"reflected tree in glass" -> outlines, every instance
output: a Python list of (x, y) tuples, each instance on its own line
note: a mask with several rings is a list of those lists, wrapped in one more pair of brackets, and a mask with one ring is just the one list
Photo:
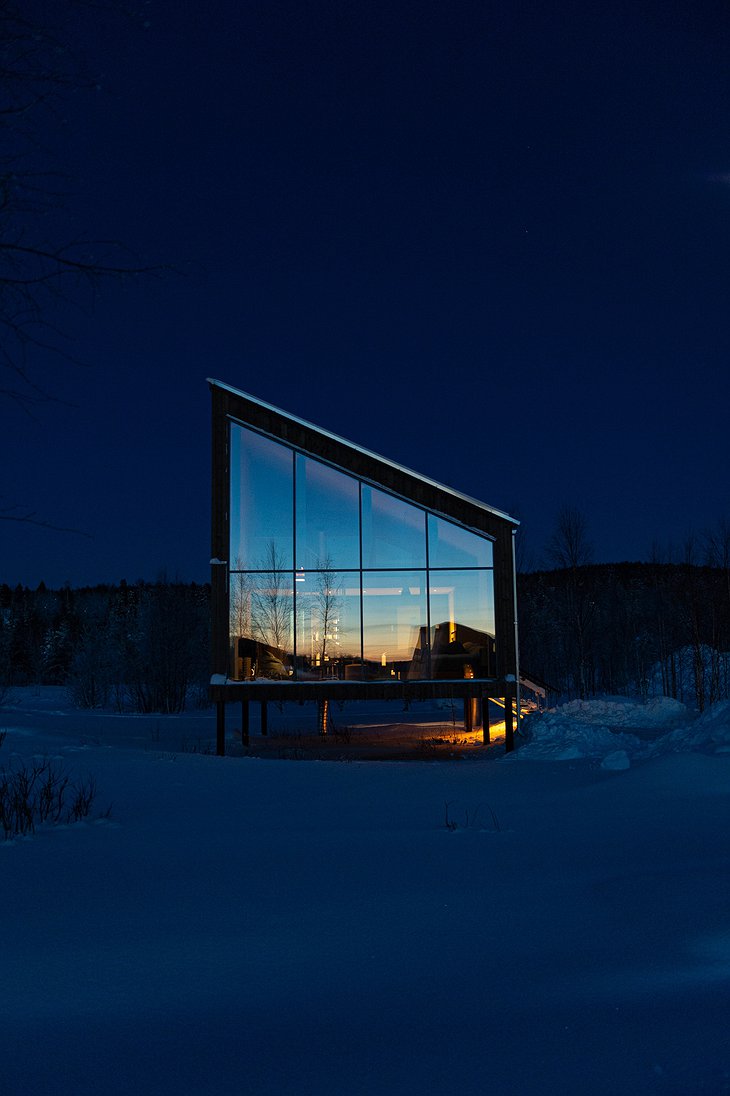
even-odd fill
[[(297, 651), (307, 669), (317, 672), (319, 676), (340, 676), (340, 670), (344, 668), (344, 661), (359, 656), (359, 612), (356, 620), (352, 620), (351, 593), (345, 589), (344, 576), (332, 566), (330, 557), (316, 560), (320, 569), (316, 571), (298, 572), (296, 590)], [(357, 636), (357, 656), (347, 655), (343, 642), (345, 634), (349, 635), (354, 631)], [(358, 587), (356, 603), (359, 609), (359, 591)]]
[(291, 573), (284, 565), (273, 541), (259, 564), (268, 569), (255, 572), (232, 571), (230, 580), (229, 616), (233, 663), (233, 678), (244, 680), (259, 676), (277, 677), (289, 675), (287, 663), (292, 651), (292, 605)]
[(284, 566), (284, 559), (272, 539), (261, 562), (261, 570), (253, 576), (253, 584), (251, 594), (251, 621), (254, 638), (281, 651), (287, 651), (292, 645), (292, 584), (292, 576)]
[(342, 610), (343, 599), (342, 588), (342, 577), (333, 570), (331, 558), (327, 556), (323, 561), (318, 561), (317, 587), (314, 599), (314, 617), (320, 633), (320, 656), (324, 675), (326, 662), (336, 656), (336, 630)]
[[(241, 640), (252, 639), (252, 575), (233, 570), (230, 581), (229, 616), (231, 641), (233, 646), (233, 677), (245, 679), (251, 676), (251, 658), (241, 655), (242, 663), (239, 669), (239, 649)], [(240, 567), (241, 562), (240, 557), (235, 560), (235, 567)]]

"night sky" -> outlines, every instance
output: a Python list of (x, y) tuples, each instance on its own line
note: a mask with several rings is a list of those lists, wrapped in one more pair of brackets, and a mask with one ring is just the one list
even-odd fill
[(728, 463), (730, 304), (730, 6), (723, 2), (537, 3), (147, 0), (133, 20), (114, 21), (90, 6), (74, 24), (77, 48), (98, 76), (99, 90), (71, 95), (48, 138), (48, 156), (71, 178), (55, 234), (124, 241), (133, 263), (169, 265), (159, 276), (102, 285), (94, 311), (60, 301), (51, 318), (80, 364), (39, 351), (29, 363), (39, 381), (60, 398), (25, 414), (12, 400), (1, 403), (0, 490), (6, 505), (80, 534), (0, 522), (0, 581), (50, 586), (171, 577), (205, 582), (209, 574), (209, 375), (521, 518), (527, 560), (538, 564), (560, 508), (568, 504), (584, 512), (598, 561), (647, 559), (656, 543), (665, 551), (729, 516)]

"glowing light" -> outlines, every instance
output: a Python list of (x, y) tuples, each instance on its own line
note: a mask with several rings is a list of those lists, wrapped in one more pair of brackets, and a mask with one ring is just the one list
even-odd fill
[(505, 721), (498, 721), (500, 722), (491, 723), (489, 727), (489, 737), (491, 743), (495, 742), (504, 741), (506, 734), (506, 726)]

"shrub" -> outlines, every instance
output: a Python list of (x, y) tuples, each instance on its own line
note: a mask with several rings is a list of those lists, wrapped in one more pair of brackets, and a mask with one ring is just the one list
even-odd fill
[(96, 780), (91, 776), (73, 783), (69, 774), (60, 766), (55, 765), (50, 759), (43, 758), (14, 764), (0, 770), (0, 824), (5, 840), (34, 833), (38, 825), (79, 822), (89, 815), (96, 793)]

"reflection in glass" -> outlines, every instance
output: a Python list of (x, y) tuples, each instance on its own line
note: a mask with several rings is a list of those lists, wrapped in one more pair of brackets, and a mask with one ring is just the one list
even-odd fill
[(364, 484), (362, 490), (362, 519), (363, 567), (382, 568), (413, 568), (426, 567), (425, 513), (417, 507)]
[(230, 635), (231, 675), (240, 680), (263, 678), (311, 680), (332, 679), (454, 679), (496, 677), (492, 541), (457, 523), (398, 498), (282, 444), (232, 422), (230, 429), (231, 451)]
[(495, 630), (493, 575), (492, 570), (468, 571), (430, 571), (429, 588), (431, 631), (431, 675), (435, 678), (462, 679), (466, 677), (492, 677), (496, 675), (494, 634)]
[(403, 679), (426, 677), (428, 664), (425, 572), (391, 572), (363, 573), (363, 648), (365, 677), (373, 678)]
[(260, 678), (289, 678), (293, 672), (293, 586), (291, 572), (273, 568), (263, 572), (235, 572), (231, 574), (230, 589), (230, 628), (232, 655), (232, 676), (239, 681)]
[(486, 538), (454, 524), (429, 512), (428, 517), (429, 567), (491, 567), (493, 562), (493, 549), (492, 542)]
[(230, 440), (231, 452), (230, 503), (230, 559), (232, 569), (269, 569), (273, 558), (283, 567), (292, 567), (293, 537), (293, 454), (290, 449), (235, 424), (231, 424)]
[(297, 674), (298, 679), (358, 679), (361, 675), (360, 593), (359, 572), (347, 573), (328, 570), (324, 571), (297, 571), (296, 576)]
[(358, 568), (360, 564), (359, 529), (359, 485), (357, 480), (306, 456), (299, 454), (296, 458), (296, 568), (320, 568), (327, 566), (341, 569)]

